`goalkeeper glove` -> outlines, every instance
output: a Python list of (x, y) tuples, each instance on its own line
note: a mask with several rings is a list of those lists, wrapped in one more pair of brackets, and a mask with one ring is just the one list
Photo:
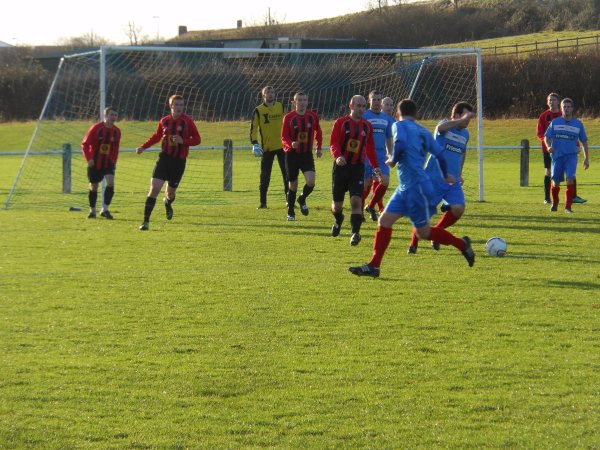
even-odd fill
[(253, 148), (252, 151), (255, 157), (260, 157), (263, 155), (263, 151), (259, 144), (253, 144)]

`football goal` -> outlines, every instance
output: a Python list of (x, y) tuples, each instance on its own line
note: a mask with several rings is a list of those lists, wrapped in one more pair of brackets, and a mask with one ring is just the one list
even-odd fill
[(260, 89), (268, 84), (275, 88), (278, 100), (289, 110), (294, 93), (302, 90), (309, 95), (309, 107), (321, 116), (324, 139), (324, 149), (328, 147), (332, 121), (348, 112), (348, 100), (355, 94), (366, 95), (375, 89), (397, 101), (411, 97), (419, 105), (422, 123), (432, 130), (440, 119), (448, 117), (454, 103), (467, 100), (477, 108), (477, 119), (472, 122), (470, 146), (478, 148), (478, 190), (474, 177), (467, 195), (483, 200), (483, 187), (481, 54), (478, 49), (394, 49), (360, 50), (323, 49), (316, 50), (135, 47), (107, 46), (96, 51), (63, 57), (59, 66), (19, 170), (3, 208), (59, 208), (73, 206), (85, 207), (87, 200), (86, 164), (81, 154), (81, 140), (90, 126), (103, 119), (102, 112), (107, 105), (118, 110), (122, 139), (115, 181), (117, 194), (143, 196), (147, 191), (151, 173), (159, 147), (136, 156), (134, 149), (145, 141), (154, 131), (160, 118), (169, 113), (167, 101), (171, 94), (182, 94), (186, 103), (186, 113), (195, 120), (202, 137), (201, 145), (192, 149), (183, 183), (190, 199), (200, 199), (212, 191), (258, 190), (258, 165), (250, 151), (249, 129), (252, 112), (261, 101)]

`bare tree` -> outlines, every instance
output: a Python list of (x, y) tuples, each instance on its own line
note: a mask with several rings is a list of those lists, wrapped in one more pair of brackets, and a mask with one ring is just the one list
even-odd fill
[(57, 40), (57, 44), (59, 45), (71, 47), (96, 47), (104, 45), (112, 44), (113, 42), (106, 38), (102, 36), (95, 34), (92, 29), (91, 31), (80, 36), (72, 37), (62, 37)]
[(130, 20), (127, 25), (124, 31), (129, 40), (130, 44), (136, 46), (140, 44), (146, 37), (142, 35), (143, 27), (136, 25), (134, 21)]

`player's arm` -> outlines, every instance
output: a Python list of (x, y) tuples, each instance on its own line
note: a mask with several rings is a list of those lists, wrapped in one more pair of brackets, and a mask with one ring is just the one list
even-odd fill
[(315, 112), (314, 117), (315, 115), (315, 121), (314, 130), (317, 149), (316, 147), (316, 154), (319, 159), (322, 155), (322, 139), (323, 141), (322, 130), (320, 125), (320, 121), (318, 116)]
[(583, 165), (585, 170), (587, 170), (589, 166), (589, 152), (588, 139), (583, 124), (581, 124), (581, 128), (579, 138), (580, 141), (583, 149), (584, 157)]
[(189, 133), (186, 139), (186, 144), (190, 146), (195, 146), (200, 145), (201, 141), (201, 137), (197, 128), (197, 127), (192, 119), (188, 119), (190, 120), (187, 120)]
[(250, 140), (253, 145), (258, 144), (259, 144), (257, 137), (260, 125), (260, 114), (258, 108), (255, 108), (252, 117), (250, 131)]
[(283, 148), (284, 152), (289, 152), (293, 147), (293, 139), (291, 135), (290, 126), (291, 119), (287, 114), (283, 120), (281, 130), (281, 141)]
[(470, 111), (465, 111), (463, 115), (458, 119), (447, 120), (442, 122), (438, 124), (437, 129), (439, 133), (443, 133), (449, 130), (458, 126), (463, 128), (467, 126), (472, 118), (475, 117), (475, 113)]
[(427, 132), (427, 149), (429, 153), (435, 156), (439, 164), (440, 169), (444, 178), (448, 183), (452, 184), (456, 181), (453, 176), (448, 173), (448, 169), (447, 162), (445, 158), (443, 149), (437, 142), (429, 132)]
[(161, 141), (163, 137), (163, 132), (162, 123), (159, 121), (157, 128), (155, 132), (149, 139), (136, 149), (136, 154), (140, 154), (145, 150), (155, 144)]
[(554, 149), (552, 145), (553, 141), (554, 132), (554, 128), (552, 125), (552, 121), (547, 128), (545, 132), (544, 138), (544, 142), (547, 148), (549, 153), (552, 154), (554, 153)]
[(112, 164), (116, 165), (118, 159), (120, 148), (120, 142), (121, 136), (122, 134), (120, 129), (116, 127), (116, 136), (113, 148), (113, 159)]
[(93, 167), (94, 161), (93, 162), (94, 155), (94, 151), (93, 144), (96, 139), (97, 142), (97, 136), (98, 124), (95, 124), (89, 129), (84, 138), (82, 142), (82, 152), (84, 156), (89, 167)]
[(393, 132), (393, 152), (388, 158), (386, 162), (387, 166), (393, 167), (399, 162), (403, 155), (405, 151), (408, 139), (407, 138), (406, 132), (403, 127), (397, 125), (399, 122), (394, 123), (392, 128)]
[(367, 136), (366, 147), (366, 154), (372, 167), (378, 176), (380, 172), (375, 147), (373, 133), (373, 129), (369, 121), (368, 124), (369, 132)]
[(334, 124), (331, 135), (330, 140), (330, 150), (336, 164), (340, 166), (346, 165), (346, 161), (342, 154), (340, 143), (343, 142), (343, 134), (341, 128), (342, 120), (337, 120)]
[(537, 136), (543, 143), (544, 139), (544, 136), (548, 125), (546, 121), (546, 111), (539, 116), (537, 124)]

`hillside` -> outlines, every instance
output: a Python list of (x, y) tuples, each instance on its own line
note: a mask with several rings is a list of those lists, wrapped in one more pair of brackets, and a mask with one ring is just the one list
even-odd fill
[(324, 38), (350, 38), (367, 40), (372, 47), (419, 47), (534, 33), (546, 31), (583, 30), (596, 30), (600, 28), (600, 2), (596, 0), (461, 0), (458, 8), (444, 7), (440, 1), (411, 4), (401, 4), (332, 18), (294, 23), (221, 30), (191, 31), (172, 40), (172, 42), (203, 40), (258, 38), (272, 38), (282, 36)]

